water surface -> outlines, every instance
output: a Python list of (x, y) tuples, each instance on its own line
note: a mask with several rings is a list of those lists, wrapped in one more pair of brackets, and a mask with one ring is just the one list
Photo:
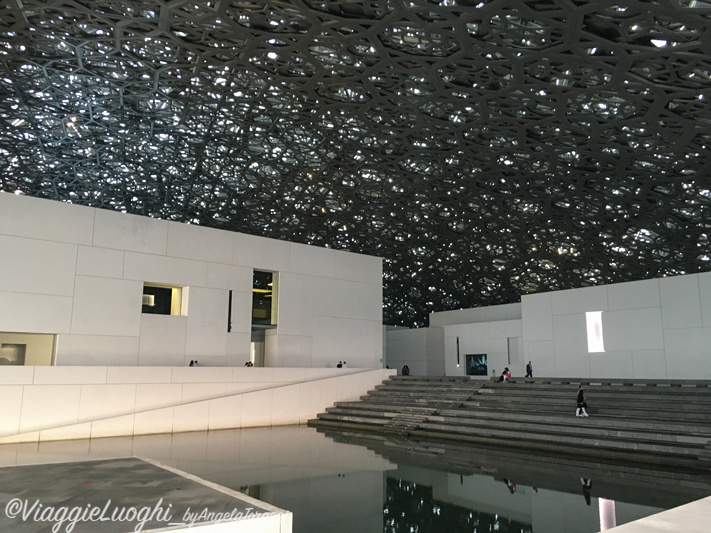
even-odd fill
[(447, 443), (421, 442), (348, 432), (321, 432), (302, 426), (276, 427), (0, 446), (0, 465), (77, 461), (133, 456), (153, 459), (293, 512), (295, 533), (371, 533), (382, 532), (457, 533), (461, 532), (570, 533), (595, 533), (607, 525), (625, 523), (711, 495), (711, 477), (705, 474), (672, 472), (629, 465), (607, 465), (580, 458), (556, 458)]

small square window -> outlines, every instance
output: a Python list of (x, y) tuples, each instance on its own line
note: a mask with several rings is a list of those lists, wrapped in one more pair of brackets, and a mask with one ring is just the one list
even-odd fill
[(162, 285), (144, 284), (142, 299), (142, 313), (150, 314), (173, 315), (178, 316), (187, 314), (183, 312), (183, 287), (174, 287)]

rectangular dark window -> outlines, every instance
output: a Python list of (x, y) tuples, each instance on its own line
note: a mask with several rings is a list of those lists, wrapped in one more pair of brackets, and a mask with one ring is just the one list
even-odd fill
[[(145, 286), (143, 292), (144, 296), (142, 310), (143, 313), (171, 315), (172, 289), (168, 288)], [(149, 299), (145, 297), (149, 295)]]
[(168, 315), (182, 315), (183, 287), (174, 287), (162, 285), (147, 284), (144, 284), (142, 299), (142, 313)]

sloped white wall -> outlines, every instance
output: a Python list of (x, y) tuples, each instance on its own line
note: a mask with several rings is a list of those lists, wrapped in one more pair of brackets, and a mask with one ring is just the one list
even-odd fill
[[(379, 367), (382, 354), (382, 259), (184, 224), (9, 194), (0, 192), (0, 331), (58, 334), (56, 365), (184, 365), (197, 358), (203, 366), (242, 366), (250, 355), (252, 269), (279, 271), (279, 323), (266, 356), (267, 364), (282, 366), (332, 366), (345, 357), (351, 367)], [(188, 286), (188, 315), (182, 317), (141, 314), (141, 295), (144, 282)], [(233, 290), (232, 331), (227, 333), (228, 291)]]
[(0, 443), (90, 438), (295, 424), (305, 423), (337, 401), (355, 400), (395, 372), (380, 369), (272, 368), (107, 367), (103, 366), (71, 367), (7, 366), (0, 375), (0, 400), (3, 406), (3, 415), (0, 419)]

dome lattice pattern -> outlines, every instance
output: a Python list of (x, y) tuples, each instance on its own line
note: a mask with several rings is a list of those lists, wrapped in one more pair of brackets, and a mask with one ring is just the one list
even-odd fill
[(442, 0), (380, 1), (281, 0), (246, 2), (223, 0), (0, 0), (0, 190), (381, 256), (385, 258), (385, 322), (392, 324), (424, 324), (429, 311), (513, 302), (526, 293), (711, 270), (711, 180), (709, 176), (711, 133), (711, 3), (694, 0), (607, 1), (557, 0)]

